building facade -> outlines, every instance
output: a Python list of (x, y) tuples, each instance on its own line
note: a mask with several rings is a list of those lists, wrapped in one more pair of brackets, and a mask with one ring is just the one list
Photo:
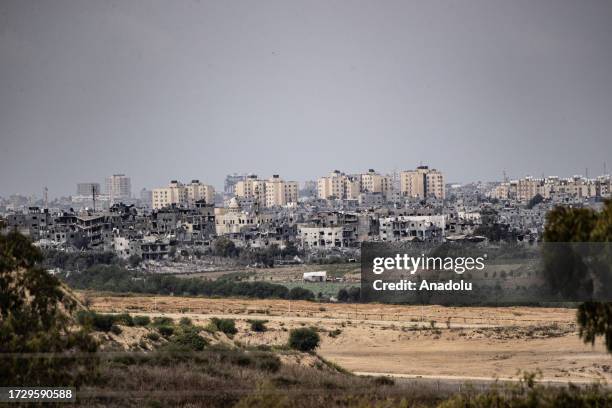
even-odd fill
[(198, 180), (193, 180), (187, 186), (176, 180), (172, 180), (168, 186), (163, 188), (157, 188), (152, 190), (152, 209), (159, 209), (173, 205), (180, 206), (194, 206), (196, 202), (204, 201), (205, 203), (214, 204), (214, 196), (215, 192), (213, 187), (202, 183)]
[(403, 196), (422, 199), (430, 198), (445, 199), (445, 188), (444, 177), (442, 173), (435, 169), (431, 169), (427, 166), (419, 166), (416, 170), (406, 171), (402, 171), (400, 174), (400, 191)]
[(110, 203), (111, 205), (131, 198), (131, 179), (124, 174), (115, 174), (111, 176), (106, 178), (106, 193), (109, 197)]
[(235, 188), (235, 195), (240, 198), (251, 199), (260, 206), (270, 207), (281, 206), (293, 203), (297, 203), (298, 199), (298, 183), (294, 181), (285, 181), (278, 175), (273, 175), (270, 179), (266, 180), (259, 179), (256, 175), (249, 175), (245, 180), (237, 182)]

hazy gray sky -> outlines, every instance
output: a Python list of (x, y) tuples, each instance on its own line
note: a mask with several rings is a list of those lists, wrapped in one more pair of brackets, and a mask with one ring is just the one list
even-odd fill
[(163, 186), (171, 179), (198, 179), (220, 187), (227, 172), (253, 172), (267, 177), (274, 173), (293, 180), (313, 179), (335, 169), (353, 172), (374, 168), (382, 172), (411, 168), (422, 162), (445, 171), (448, 181), (500, 180), (504, 169), (512, 176), (555, 174), (600, 174), (605, 159), (612, 168), (612, 1), (565, 0), (333, 1), (180, 1), (57, 1), (0, 0), (0, 194), (37, 193), (47, 184), (51, 196), (74, 193), (77, 181), (102, 181), (106, 175), (121, 172), (131, 175), (134, 188)]

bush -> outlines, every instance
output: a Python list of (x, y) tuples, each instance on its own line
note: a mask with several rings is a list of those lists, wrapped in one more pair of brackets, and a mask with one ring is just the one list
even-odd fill
[(174, 334), (174, 327), (170, 326), (159, 326), (158, 329), (157, 329), (162, 336), (167, 337), (172, 336), (170, 335)]
[(307, 289), (300, 287), (293, 287), (289, 292), (287, 298), (293, 300), (313, 300), (315, 297), (313, 292)]
[(133, 317), (126, 313), (123, 314), (115, 315), (114, 320), (115, 323), (130, 327), (134, 326), (134, 322)]
[(212, 318), (211, 321), (218, 330), (221, 331), (227, 335), (233, 335), (237, 333), (237, 330), (235, 326), (235, 320), (231, 319)]
[(172, 319), (168, 317), (155, 317), (153, 320), (152, 324), (155, 326), (164, 326), (173, 325), (173, 319)]
[(182, 326), (190, 326), (192, 325), (192, 321), (191, 319), (187, 317), (184, 317), (180, 319), (179, 324)]
[(135, 316), (134, 315), (133, 320), (134, 325), (139, 326), (147, 326), (149, 325), (151, 321), (149, 317), (147, 316)]
[(155, 342), (159, 340), (160, 339), (160, 335), (158, 333), (154, 332), (151, 332), (146, 335), (146, 336), (148, 339)]
[(111, 328), (114, 323), (114, 316), (110, 315), (101, 314), (93, 313), (92, 318), (92, 325), (95, 330), (106, 332), (110, 331)]
[(390, 377), (386, 376), (380, 376), (375, 378), (374, 379), (374, 384), (378, 386), (391, 386), (395, 385), (395, 381)]
[(296, 329), (292, 329), (290, 332), (288, 344), (290, 348), (306, 352), (314, 350), (318, 347), (320, 342), (320, 338), (317, 332), (312, 328), (300, 328)]
[(115, 321), (115, 316), (111, 315), (103, 314), (99, 314), (94, 312), (88, 311), (79, 311), (76, 315), (76, 319), (79, 324), (85, 327), (98, 331), (106, 332), (110, 331)]
[(208, 345), (208, 341), (202, 337), (195, 331), (186, 331), (176, 336), (173, 340), (174, 343), (194, 351), (201, 351)]
[(268, 329), (265, 325), (266, 322), (267, 324), (267, 320), (248, 320), (251, 326), (251, 330), (255, 332), (264, 332)]

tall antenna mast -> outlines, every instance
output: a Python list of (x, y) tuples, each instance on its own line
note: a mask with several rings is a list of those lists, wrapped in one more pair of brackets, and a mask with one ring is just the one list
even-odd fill
[(94, 214), (96, 210), (96, 201), (95, 203), (96, 197), (96, 189), (94, 184), (92, 183), (91, 188), (92, 192), (93, 210)]

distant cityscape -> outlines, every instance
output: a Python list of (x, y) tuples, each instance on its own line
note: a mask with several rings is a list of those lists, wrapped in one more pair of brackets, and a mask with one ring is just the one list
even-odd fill
[(533, 243), (540, 241), (548, 210), (558, 205), (597, 208), (611, 195), (611, 176), (606, 174), (593, 178), (578, 176), (563, 178), (556, 176), (449, 185), (442, 171), (426, 166), (419, 166), (412, 170), (383, 174), (371, 169), (359, 174), (347, 174), (337, 169), (315, 180), (302, 183), (284, 180), (278, 173), (264, 179), (254, 174), (231, 174), (226, 177), (223, 192), (216, 192), (213, 185), (194, 179), (187, 183), (172, 179), (168, 185), (140, 191), (137, 196), (133, 195), (131, 180), (127, 174), (112, 174), (103, 183), (87, 181), (77, 182), (74, 196), (49, 200), (46, 190), (41, 199), (14, 195), (0, 199), (0, 213), (7, 229), (15, 228), (27, 235), (39, 246), (68, 250), (114, 251), (121, 258), (137, 257), (143, 260), (165, 260), (182, 248), (208, 248), (218, 237), (225, 237), (239, 247), (260, 248), (293, 245), (305, 251), (336, 251), (352, 253), (365, 241), (427, 241), (438, 242), (464, 240), (475, 241), (500, 240)]

